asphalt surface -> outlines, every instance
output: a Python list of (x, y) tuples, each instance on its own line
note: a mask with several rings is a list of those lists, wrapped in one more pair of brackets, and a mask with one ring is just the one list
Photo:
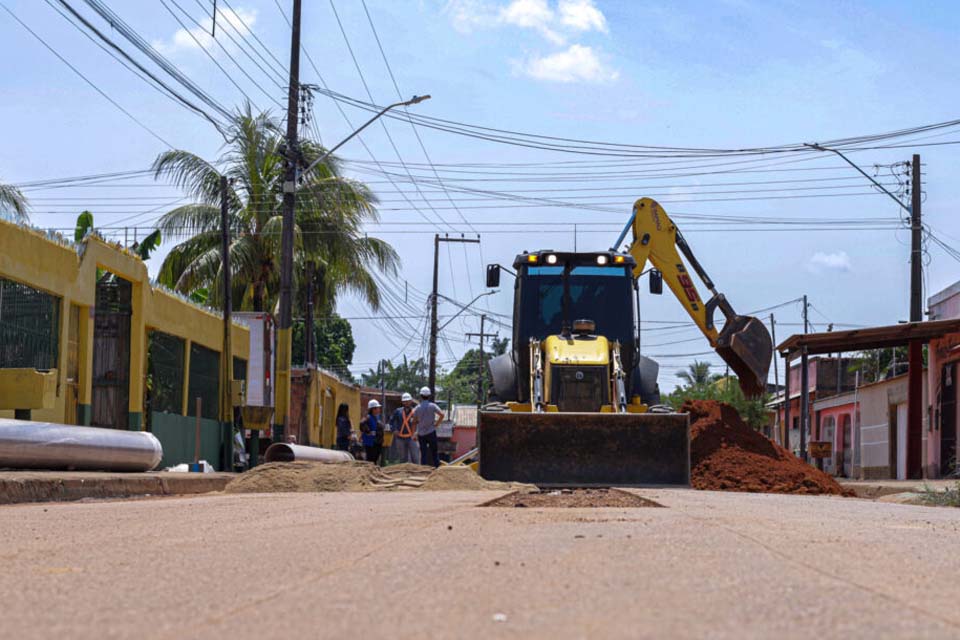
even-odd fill
[(669, 508), (549, 509), (476, 507), (499, 494), (480, 492), (224, 495), (101, 502), (0, 506), (0, 596), (4, 605), (1, 638), (344, 638), (832, 638), (955, 638), (960, 636), (960, 509), (909, 506), (852, 499), (661, 490), (640, 492)]

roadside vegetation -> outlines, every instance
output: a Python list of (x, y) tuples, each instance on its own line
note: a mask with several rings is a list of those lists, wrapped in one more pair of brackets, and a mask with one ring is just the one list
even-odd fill
[(770, 399), (767, 394), (755, 399), (746, 398), (740, 388), (736, 376), (726, 376), (710, 373), (710, 363), (695, 360), (686, 371), (682, 371), (677, 375), (685, 383), (663, 398), (663, 402), (678, 411), (686, 400), (715, 400), (729, 404), (737, 410), (743, 420), (754, 429), (760, 429), (769, 423), (769, 415), (765, 405)]
[(958, 480), (954, 486), (941, 490), (925, 485), (919, 493), (923, 503), (934, 506), (960, 507), (960, 480)]

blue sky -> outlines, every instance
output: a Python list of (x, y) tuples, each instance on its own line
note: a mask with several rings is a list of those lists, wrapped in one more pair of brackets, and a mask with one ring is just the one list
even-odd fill
[[(430, 93), (434, 99), (415, 107), (416, 113), (486, 126), (563, 137), (626, 143), (711, 148), (740, 148), (825, 140), (894, 130), (956, 118), (960, 10), (948, 3), (846, 2), (608, 2), (601, 0), (366, 0), (402, 95)], [(668, 169), (687, 170), (694, 161), (665, 161), (655, 179), (610, 178), (611, 160), (531, 150), (420, 129), (426, 156), (408, 124), (391, 120), (385, 124), (410, 172), (434, 179), (426, 158), (440, 167), (445, 186), (509, 191), (575, 189), (555, 197), (602, 204), (608, 211), (523, 206), (454, 192), (454, 206), (437, 187), (396, 186), (371, 173), (370, 155), (357, 140), (342, 149), (348, 174), (370, 182), (381, 198), (382, 225), (369, 231), (393, 242), (404, 258), (393, 315), (420, 314), (429, 282), (435, 230), (481, 231), (481, 247), (455, 245), (441, 253), (440, 291), (464, 302), (483, 290), (483, 262), (508, 262), (523, 249), (572, 249), (575, 222), (579, 248), (606, 248), (615, 238), (614, 223), (625, 221), (634, 198), (659, 196), (668, 212), (820, 219), (883, 218), (893, 222), (901, 215), (895, 203), (874, 193), (835, 157), (807, 153), (785, 167), (761, 158), (750, 173), (665, 178)], [(3, 0), (5, 6), (162, 141), (131, 120), (47, 50), (6, 12), (0, 9), (0, 108), (5, 152), (0, 159), (0, 180), (11, 183), (145, 168), (167, 144), (216, 158), (221, 140), (212, 126), (160, 95), (109, 57), (41, 0)], [(733, 225), (707, 231), (687, 222), (689, 241), (719, 287), (738, 309), (749, 312), (809, 294), (815, 327), (893, 323), (908, 316), (908, 231), (900, 229), (849, 230), (812, 223), (795, 229)], [(254, 80), (246, 78), (201, 30), (193, 32), (225, 71), (217, 67), (159, 0), (111, 1), (111, 7), (204, 90), (232, 109), (248, 96), (257, 107), (280, 113), (283, 69), (259, 70), (234, 44), (218, 37)], [(82, 208), (93, 209), (99, 226), (146, 227), (183, 195), (143, 177), (90, 189), (31, 189), (32, 218), (37, 227), (70, 227)], [(953, 174), (957, 150), (947, 145), (861, 151), (850, 156), (868, 170), (922, 153), (925, 170), (925, 218), (942, 240), (960, 247), (960, 226), (951, 213), (960, 200)], [(328, 0), (305, 1), (303, 44), (332, 90), (368, 99)], [(334, 0), (336, 8), (375, 102), (388, 103), (397, 97), (360, 1)], [(392, 321), (355, 320), (357, 369), (365, 369), (379, 358), (421, 355), (420, 319)], [(289, 60), (288, 28), (274, 0), (229, 0), (235, 33), (251, 41), (250, 28), (281, 62)], [(672, 388), (676, 371), (708, 349), (689, 326), (644, 325), (647, 352), (662, 357), (662, 387)], [(513, 181), (443, 165), (607, 161), (588, 166), (565, 182)], [(335, 143), (352, 130), (330, 100), (316, 96), (312, 122), (325, 143)], [(927, 253), (927, 295), (960, 279), (960, 265), (933, 244)], [(475, 316), (451, 322), (439, 360), (450, 363), (466, 348), (462, 333), (478, 330)], [(674, 299), (643, 297), (644, 320), (681, 321), (684, 314)], [(399, 162), (382, 126), (374, 126), (362, 138), (381, 163)], [(799, 328), (800, 306), (778, 307), (779, 339)], [(166, 0), (203, 23), (209, 0)], [(919, 145), (960, 139), (948, 129), (902, 141)], [(509, 288), (485, 300), (491, 312), (510, 314)], [(346, 317), (369, 317), (370, 311), (348, 297), (339, 308)], [(123, 41), (79, 0), (69, 2), (118, 41)], [(302, 60), (303, 82), (321, 82), (307, 60)], [(758, 181), (803, 180), (824, 177), (824, 182), (758, 185)], [(347, 107), (347, 118), (358, 124), (365, 114)], [(555, 172), (537, 163), (516, 171)], [(494, 224), (530, 222), (524, 229)], [(457, 309), (444, 303), (441, 316)]]

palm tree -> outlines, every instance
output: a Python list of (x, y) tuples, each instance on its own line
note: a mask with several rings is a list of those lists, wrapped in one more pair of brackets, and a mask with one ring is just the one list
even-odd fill
[[(186, 294), (203, 287), (210, 291), (209, 302), (217, 306), (222, 298), (220, 243), (220, 171), (229, 179), (228, 200), (231, 224), (230, 261), (237, 308), (259, 311), (274, 307), (279, 293), (282, 215), (281, 211), (284, 162), (281, 149), (285, 139), (279, 125), (266, 113), (253, 114), (248, 104), (230, 124), (224, 152), (215, 164), (189, 152), (176, 149), (159, 154), (153, 165), (156, 178), (165, 177), (191, 194), (198, 202), (173, 209), (161, 218), (157, 227), (167, 236), (185, 238), (165, 257), (158, 280)], [(295, 233), (295, 285), (308, 261), (313, 260), (317, 269), (316, 306), (323, 311), (332, 309), (340, 292), (355, 291), (375, 309), (380, 305), (380, 292), (371, 269), (395, 273), (400, 258), (387, 242), (363, 235), (363, 224), (377, 221), (374, 196), (364, 184), (340, 176), (338, 159), (332, 157), (314, 170), (298, 188)], [(325, 152), (319, 145), (303, 140), (300, 152), (308, 164)]]
[(716, 381), (720, 376), (710, 374), (710, 363), (703, 361), (694, 361), (693, 364), (689, 365), (687, 371), (680, 371), (676, 376), (685, 382), (688, 387), (703, 387), (712, 382)]
[(16, 222), (29, 222), (29, 218), (27, 212), (27, 201), (25, 197), (19, 189), (13, 186), (0, 183), (0, 218), (4, 213), (9, 212), (12, 219)]

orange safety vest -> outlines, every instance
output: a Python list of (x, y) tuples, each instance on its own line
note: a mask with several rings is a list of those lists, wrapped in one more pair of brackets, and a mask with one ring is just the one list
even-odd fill
[(412, 436), (413, 432), (410, 424), (410, 420), (413, 414), (413, 410), (407, 412), (402, 408), (401, 408), (403, 419), (402, 425), (398, 433), (398, 437), (404, 438), (408, 438)]

